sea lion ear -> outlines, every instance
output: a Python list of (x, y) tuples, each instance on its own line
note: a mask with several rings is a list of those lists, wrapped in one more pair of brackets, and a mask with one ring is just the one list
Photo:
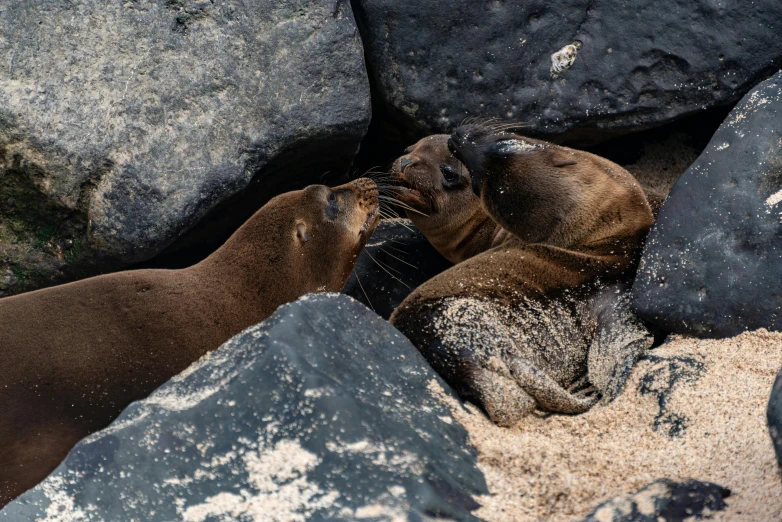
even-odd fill
[(569, 154), (561, 150), (557, 149), (552, 149), (550, 152), (551, 162), (554, 167), (559, 168), (572, 165), (576, 165), (577, 163), (573, 154)]
[(301, 222), (297, 224), (297, 238), (302, 242), (308, 242), (309, 240), (307, 233), (307, 228), (305, 223)]
[(497, 157), (505, 157), (544, 149), (541, 145), (533, 143), (520, 139), (513, 138), (494, 142), (486, 149), (485, 154)]

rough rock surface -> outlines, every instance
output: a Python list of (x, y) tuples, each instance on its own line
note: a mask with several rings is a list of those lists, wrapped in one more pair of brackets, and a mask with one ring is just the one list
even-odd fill
[(755, 88), (737, 105), (715, 134), (705, 151), (677, 182), (671, 191), (648, 238), (633, 291), (635, 309), (644, 318), (669, 331), (708, 337), (724, 337), (759, 328), (782, 329), (782, 158), (782, 73), (778, 73)]
[(767, 418), (769, 433), (775, 448), (778, 463), (782, 473), (782, 371), (779, 372), (770, 395), (767, 411)]
[(379, 315), (387, 319), (400, 303), (418, 286), (451, 266), (449, 262), (439, 254), (418, 229), (407, 219), (399, 220), (382, 220), (358, 260), (353, 274), (348, 281), (343, 292), (373, 309)]
[[(252, 184), (263, 186), (259, 198), (296, 186), (317, 182), (327, 171), (336, 178), (347, 171), (370, 121), (369, 86), (360, 38), (348, 0), (317, 2), (305, 0), (152, 0), (64, 2), (57, 0), (0, 3), (0, 296), (56, 282), (145, 259), (159, 252), (218, 203)], [(275, 169), (272, 179), (266, 174), (271, 164)]]
[(731, 495), (729, 490), (712, 483), (689, 480), (678, 482), (667, 479), (660, 479), (644, 487), (634, 494), (617, 497), (598, 506), (583, 522), (680, 522), (709, 516), (716, 511), (723, 511), (727, 505), (723, 499)]
[[(365, 44), (368, 64), (379, 96), (389, 109), (393, 120), (415, 134), (448, 132), (466, 116), (490, 116), (527, 122), (531, 133), (549, 135), (572, 131), (570, 136), (593, 140), (603, 133), (624, 132), (660, 124), (707, 107), (733, 103), (782, 64), (782, 51), (777, 41), (782, 30), (782, 4), (776, 0), (733, 2), (706, 0), (647, 0), (633, 2), (631, 9), (624, 0), (591, 1), (553, 0), (434, 0), (425, 2), (406, 0), (353, 0)], [(559, 73), (552, 66), (552, 58), (559, 58)]]
[(407, 339), (361, 304), (341, 294), (310, 295), (279, 309), (269, 320), (248, 329), (157, 390), (148, 399), (132, 404), (110, 427), (81, 441), (51, 476), (0, 512), (0, 520), (76, 522), (142, 520), (146, 522), (177, 520), (189, 522), (285, 520), (429, 520), (432, 516), (458, 520), (478, 520), (469, 513), (478, 506), (471, 496), (487, 492), (483, 477), (476, 467), (476, 453), (467, 441), (467, 433), (434, 394), (451, 394)]

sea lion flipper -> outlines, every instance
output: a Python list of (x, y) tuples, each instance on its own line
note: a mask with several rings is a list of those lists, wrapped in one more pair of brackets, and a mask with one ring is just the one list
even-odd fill
[(480, 368), (473, 372), (473, 382), (474, 394), (491, 420), (499, 426), (508, 427), (515, 425), (523, 418), (535, 410), (536, 402), (533, 398), (517, 385), (515, 381), (496, 372), (484, 368)]
[(597, 401), (597, 397), (583, 396), (571, 394), (545, 373), (524, 361), (517, 358), (508, 362), (508, 368), (519, 386), (536, 401), (537, 405), (542, 409), (553, 412), (571, 414), (581, 413), (590, 409)]
[(596, 319), (597, 329), (589, 349), (588, 362), (588, 374), (590, 382), (602, 393), (604, 403), (610, 402), (619, 395), (628, 379), (633, 366), (638, 359), (653, 344), (653, 337), (640, 320), (630, 311), (630, 299), (627, 285), (611, 285), (601, 290), (590, 302), (591, 311)]

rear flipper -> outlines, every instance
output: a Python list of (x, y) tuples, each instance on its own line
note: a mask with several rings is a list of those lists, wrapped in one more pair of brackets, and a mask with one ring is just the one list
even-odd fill
[(590, 299), (590, 311), (597, 323), (595, 337), (590, 346), (588, 358), (588, 380), (602, 393), (602, 403), (607, 404), (614, 400), (622, 390), (635, 363), (653, 344), (653, 337), (640, 320), (630, 309), (630, 301), (629, 286), (619, 284), (605, 287)]
[(573, 394), (567, 391), (548, 375), (532, 365), (521, 359), (510, 360), (507, 365), (519, 387), (532, 397), (539, 408), (551, 412), (570, 414), (582, 413), (588, 410), (596, 403), (598, 398), (584, 393)]
[(535, 410), (536, 406), (535, 400), (514, 382), (514, 380), (499, 373), (485, 368), (481, 368), (473, 373), (473, 396), (483, 408), (491, 420), (496, 424), (503, 427), (511, 427)]

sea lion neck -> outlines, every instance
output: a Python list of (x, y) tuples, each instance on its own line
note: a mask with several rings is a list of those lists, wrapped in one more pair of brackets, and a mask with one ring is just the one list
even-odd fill
[(414, 215), (409, 216), (414, 223), (419, 227), (432, 245), (447, 259), (455, 264), (470, 258), (493, 247), (497, 241), (501, 242), (506, 236), (502, 228), (497, 225), (477, 204), (472, 212), (463, 212), (458, 214), (451, 219), (443, 220), (438, 220), (437, 224), (423, 222)]
[[(243, 225), (217, 250), (203, 261), (188, 269), (198, 275), (198, 280), (202, 282), (202, 292), (215, 293), (244, 301), (270, 302), (269, 294), (277, 294), (284, 290), (285, 275), (281, 274), (277, 277), (269, 277), (270, 271), (279, 270), (278, 263), (286, 254), (287, 248), (281, 236), (283, 223), (276, 223), (275, 216), (261, 209)], [(286, 285), (292, 287), (297, 285)]]

